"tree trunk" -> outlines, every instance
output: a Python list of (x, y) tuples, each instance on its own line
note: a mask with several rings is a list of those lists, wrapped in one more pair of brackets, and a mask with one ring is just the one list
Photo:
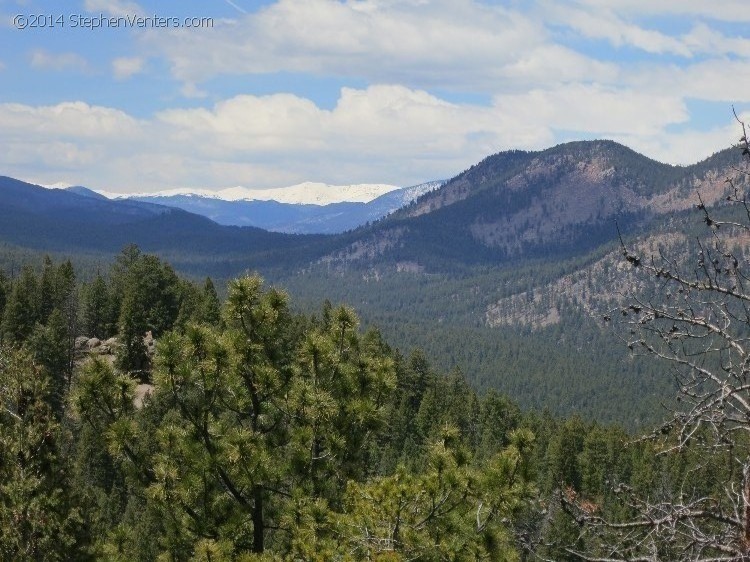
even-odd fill
[(259, 485), (255, 485), (253, 488), (253, 495), (254, 503), (252, 512), (253, 530), (253, 553), (264, 553), (264, 531), (263, 508), (263, 488)]

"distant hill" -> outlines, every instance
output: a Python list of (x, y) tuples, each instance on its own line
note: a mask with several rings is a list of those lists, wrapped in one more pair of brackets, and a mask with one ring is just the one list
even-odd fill
[(107, 197), (95, 191), (90, 189), (83, 186), (71, 186), (63, 189), (67, 191), (80, 195), (98, 199), (107, 199)]
[(586, 141), (565, 144), (540, 152), (511, 151), (491, 156), (449, 181), (441, 188), (423, 195), (417, 201), (367, 229), (359, 230), (342, 249), (327, 256), (326, 262), (336, 267), (407, 267), (412, 270), (450, 272), (480, 265), (499, 265), (530, 258), (559, 259), (584, 253), (616, 238), (615, 220), (623, 232), (640, 232), (666, 217), (694, 207), (698, 189), (708, 205), (720, 202), (727, 193), (726, 175), (742, 162), (737, 150), (725, 150), (695, 165), (682, 167), (661, 164), (612, 141)]
[(70, 190), (48, 189), (6, 177), (0, 177), (0, 240), (20, 246), (51, 251), (93, 251), (116, 253), (125, 245), (135, 243), (146, 251), (160, 253), (191, 270), (210, 261), (224, 272), (230, 263), (229, 275), (245, 269), (265, 266), (272, 269), (301, 264), (320, 251), (325, 241), (322, 237), (303, 237), (268, 232), (258, 228), (221, 226), (204, 217), (178, 209), (152, 203), (128, 200), (114, 200), (93, 196), (87, 191), (83, 195)]

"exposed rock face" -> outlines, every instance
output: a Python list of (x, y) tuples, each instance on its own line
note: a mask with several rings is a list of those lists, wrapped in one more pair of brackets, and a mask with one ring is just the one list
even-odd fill
[(89, 354), (100, 355), (104, 355), (115, 354), (117, 349), (118, 343), (117, 338), (110, 338), (104, 341), (101, 340), (95, 337), (90, 338), (85, 336), (80, 336), (75, 339), (74, 348), (75, 352), (78, 357), (84, 357)]
[[(74, 350), (77, 357), (82, 358), (89, 354), (100, 355), (116, 355), (119, 345), (119, 341), (117, 337), (113, 337), (103, 341), (95, 337), (79, 336), (74, 339)], [(144, 335), (143, 341), (149, 356), (152, 356), (155, 352), (156, 341), (153, 337), (151, 330)]]
[[(90, 338), (86, 336), (77, 336), (74, 341), (74, 348), (77, 366), (79, 366), (86, 362), (90, 357), (95, 356), (109, 363), (114, 366), (118, 349), (120, 345), (117, 337), (113, 337), (103, 341), (94, 337)], [(153, 392), (154, 388), (152, 384), (141, 382), (136, 388), (133, 403), (136, 408), (141, 408), (149, 395)], [(144, 336), (143, 341), (150, 358), (155, 352), (156, 341), (149, 330)]]

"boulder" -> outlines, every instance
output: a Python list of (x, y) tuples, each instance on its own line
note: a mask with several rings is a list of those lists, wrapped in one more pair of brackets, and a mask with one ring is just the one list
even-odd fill
[(105, 354), (113, 354), (116, 352), (117, 344), (117, 338), (112, 337), (102, 342), (99, 348), (101, 350), (100, 353)]
[(152, 393), (154, 389), (154, 385), (148, 384), (144, 383), (137, 385), (134, 396), (133, 400), (133, 404), (136, 409), (142, 408), (144, 400)]

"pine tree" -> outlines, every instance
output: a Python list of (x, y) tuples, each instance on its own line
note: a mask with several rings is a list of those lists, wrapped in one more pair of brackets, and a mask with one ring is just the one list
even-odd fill
[(207, 277), (204, 283), (202, 297), (200, 321), (209, 325), (218, 326), (221, 321), (221, 304), (214, 285), (210, 277)]
[(118, 334), (120, 342), (117, 358), (117, 365), (122, 371), (143, 377), (149, 365), (147, 349), (143, 339), (148, 327), (146, 312), (140, 298), (140, 292), (135, 288), (126, 292), (121, 305)]
[(50, 402), (55, 413), (61, 418), (64, 401), (64, 396), (70, 377), (69, 337), (68, 326), (61, 311), (56, 307), (50, 315), (46, 327), (40, 324), (36, 325), (29, 339), (28, 345), (35, 363), (43, 369), (49, 383)]
[(9, 295), (10, 290), (9, 286), (9, 282), (4, 272), (0, 269), (0, 343), (2, 343), (3, 337), (2, 320), (4, 316), (4, 312)]
[(107, 284), (104, 278), (98, 272), (93, 281), (84, 287), (82, 294), (83, 333), (89, 336), (104, 339), (112, 335), (109, 325), (109, 314), (110, 299)]
[(19, 344), (25, 341), (30, 335), (35, 325), (40, 320), (39, 309), (39, 297), (38, 282), (33, 269), (29, 266), (24, 266), (19, 279), (15, 281), (3, 314), (2, 329), (5, 341), (15, 344)]
[(45, 324), (54, 307), (58, 304), (56, 292), (57, 288), (56, 270), (52, 261), (49, 255), (45, 255), (38, 289), (39, 293), (38, 320), (40, 323)]
[(36, 367), (29, 356), (23, 352), (0, 348), (0, 466), (0, 559), (25, 561), (86, 559), (85, 554), (81, 515), (75, 504), (60, 450), (61, 432), (51, 406), (52, 397), (50, 381), (44, 370)]

